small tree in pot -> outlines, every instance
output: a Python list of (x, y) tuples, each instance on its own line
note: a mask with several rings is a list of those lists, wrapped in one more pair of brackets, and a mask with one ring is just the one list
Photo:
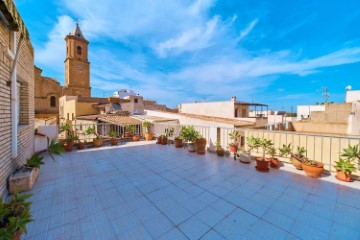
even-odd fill
[(140, 139), (140, 135), (136, 134), (137, 127), (135, 126), (137, 125), (128, 125), (127, 128), (131, 133), (133, 136), (133, 141), (139, 141)]
[(145, 138), (148, 142), (149, 141), (153, 139), (153, 135), (150, 130), (151, 123), (148, 121), (144, 121), (142, 124), (142, 125), (145, 129)]
[(117, 145), (117, 141), (118, 143), (116, 136), (117, 138), (117, 132), (113, 130), (112, 130), (110, 131), (109, 131), (108, 135), (111, 137), (110, 140), (111, 145)]
[(257, 170), (261, 171), (265, 171), (269, 170), (270, 159), (269, 161), (269, 159), (265, 157), (266, 152), (268, 148), (272, 147), (273, 144), (272, 144), (271, 140), (266, 139), (262, 138), (257, 141), (258, 146), (262, 149), (262, 157), (256, 157), (256, 161), (257, 167), (256, 165)]
[(249, 151), (248, 149), (248, 153), (251, 157), (251, 151), (254, 149), (258, 149), (259, 147), (259, 140), (261, 139), (257, 138), (253, 137), (255, 136), (251, 136), (246, 138), (246, 144), (248, 145)]
[(184, 127), (182, 130), (182, 135), (187, 142), (188, 151), (191, 152), (196, 152), (194, 143), (197, 138), (198, 138), (199, 134), (195, 129), (193, 126), (187, 126), (189, 127)]
[(74, 138), (72, 130), (70, 125), (66, 123), (67, 124), (62, 124), (60, 127), (59, 132), (65, 132), (65, 138), (63, 142), (64, 149), (67, 151), (72, 151), (73, 146), (74, 142)]
[(101, 147), (103, 144), (103, 139), (101, 138), (100, 137), (97, 132), (95, 126), (93, 125), (92, 127), (88, 127), (85, 132), (87, 135), (91, 135), (96, 137), (94, 138), (93, 139), (93, 143), (94, 147)]
[(240, 133), (237, 131), (235, 130), (231, 132), (230, 131), (229, 136), (231, 141), (232, 141), (229, 145), (229, 150), (232, 155), (233, 155), (237, 152), (238, 148), (238, 140), (240, 137)]

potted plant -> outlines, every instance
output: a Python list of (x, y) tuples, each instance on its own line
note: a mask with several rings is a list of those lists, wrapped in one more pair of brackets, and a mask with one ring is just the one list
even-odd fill
[(343, 149), (343, 151), (341, 155), (341, 157), (345, 158), (347, 160), (351, 160), (349, 161), (353, 162), (357, 161), (358, 166), (360, 166), (360, 144), (358, 144), (353, 146), (349, 145), (348, 148)]
[(340, 160), (336, 162), (335, 160), (335, 164), (336, 163), (335, 167), (337, 172), (336, 177), (338, 179), (342, 181), (351, 182), (352, 180), (351, 178), (352, 172), (356, 171), (355, 164), (352, 164), (350, 160), (345, 160), (341, 158), (340, 159)]
[(77, 135), (75, 136), (74, 137), (74, 141), (76, 144), (78, 150), (81, 150), (85, 148), (85, 140), (83, 141), (81, 141)]
[(267, 153), (271, 156), (270, 161), (270, 167), (275, 168), (279, 168), (279, 159), (277, 158), (275, 158), (276, 153), (276, 149), (274, 147), (270, 147), (269, 149), (268, 147)]
[(221, 146), (221, 142), (219, 141), (218, 140), (215, 144), (217, 156), (224, 156), (225, 152), (224, 148)]
[(71, 151), (73, 147), (74, 141), (74, 140), (70, 124), (66, 124), (68, 123), (60, 125), (59, 133), (60, 132), (65, 132), (65, 138), (63, 142), (64, 148), (67, 151)]
[(229, 136), (232, 141), (229, 145), (229, 150), (232, 156), (237, 152), (238, 148), (238, 140), (240, 136), (240, 133), (239, 132), (234, 130), (235, 131), (230, 132), (229, 135)]
[(71, 137), (67, 137), (67, 138), (63, 140), (63, 146), (65, 150), (66, 151), (70, 152), (70, 150), (71, 152), (74, 144), (74, 139)]
[(26, 226), (29, 222), (33, 221), (30, 210), (32, 204), (28, 200), (31, 196), (31, 194), (24, 194), (19, 196), (17, 191), (15, 191), (14, 195), (10, 201), (5, 204), (0, 197), (0, 239), (5, 240), (20, 240), (22, 233), (27, 233), (27, 229)]
[[(43, 157), (39, 154), (35, 154), (28, 159), (27, 159), (26, 163), (18, 168), (17, 169), (14, 174), (11, 175), (9, 179), (9, 193), (13, 193), (17, 191), (21, 192), (31, 190), (38, 176), (40, 167), (43, 163)], [(54, 155), (60, 155), (63, 150), (61, 144), (56, 142), (54, 138), (50, 140), (48, 137), (48, 144), (46, 151), (53, 160), (55, 161)]]
[(340, 180), (347, 181), (351, 181), (351, 173), (355, 171), (356, 171), (355, 164), (352, 163), (356, 161), (360, 167), (360, 144), (352, 146), (350, 144), (347, 148), (343, 149), (343, 151), (340, 156), (344, 158), (342, 159), (341, 157), (339, 162), (336, 162), (336, 166), (335, 167), (337, 171), (337, 175), (336, 177)]
[(176, 144), (174, 144), (176, 148), (182, 148), (183, 146), (183, 138), (180, 134), (179, 136), (176, 136), (174, 140), (174, 143)]
[(133, 137), (132, 136), (133, 141), (139, 141), (140, 137), (140, 135), (136, 134), (137, 127), (135, 126), (137, 125), (128, 125), (127, 128), (129, 130)]
[(101, 147), (103, 144), (103, 138), (100, 138), (100, 137), (97, 132), (94, 125), (92, 127), (88, 127), (85, 132), (88, 135), (92, 135), (94, 136), (95, 134), (95, 138), (93, 138), (93, 143), (94, 147)]
[(302, 162), (302, 169), (304, 170), (305, 174), (311, 177), (318, 178), (320, 177), (324, 170), (323, 165), (324, 167), (324, 164), (320, 162), (313, 160), (309, 160), (311, 159), (304, 158)]
[(258, 149), (259, 147), (259, 140), (261, 139), (257, 138), (253, 137), (255, 136), (251, 136), (246, 138), (246, 143), (249, 149), (248, 152), (248, 153), (251, 158), (251, 151), (254, 149)]
[(108, 134), (110, 137), (110, 142), (112, 146), (117, 145), (117, 140), (116, 135), (117, 137), (117, 132), (113, 130), (111, 130), (111, 132), (110, 130)]
[(298, 151), (294, 154), (291, 154), (291, 161), (293, 165), (294, 165), (296, 169), (301, 170), (302, 170), (302, 163), (306, 158), (304, 154), (306, 153), (306, 149), (303, 147), (299, 147), (298, 145), (297, 150)]
[(160, 139), (161, 145), (167, 145), (168, 141), (167, 136), (165, 134), (161, 134), (163, 135), (160, 135)]
[(157, 137), (156, 140), (156, 144), (161, 144), (161, 139), (162, 135), (161, 135)]
[(150, 130), (151, 123), (148, 121), (144, 121), (142, 124), (142, 125), (145, 129), (145, 137), (146, 141), (149, 141), (153, 139), (153, 135)]
[(284, 157), (287, 158), (289, 154), (290, 156), (291, 152), (291, 143), (287, 145), (285, 144), (283, 144), (282, 147), (278, 149), (279, 151), (279, 155), (280, 157)]
[(134, 125), (126, 125), (125, 128), (124, 136), (122, 137), (126, 138), (130, 138), (132, 133), (132, 129), (133, 127), (132, 126)]
[(265, 156), (267, 149), (271, 147), (273, 145), (271, 141), (263, 138), (257, 141), (258, 146), (262, 149), (262, 157), (256, 157), (256, 166), (257, 170), (262, 171), (268, 171), (269, 169), (270, 160), (267, 158)]
[(198, 135), (195, 139), (195, 148), (197, 153), (200, 154), (205, 154), (206, 150), (206, 144), (207, 142), (205, 138), (203, 138), (199, 133)]
[(196, 152), (194, 143), (197, 138), (198, 138), (199, 134), (195, 129), (193, 126), (186, 126), (188, 127), (184, 127), (181, 132), (182, 132), (182, 136), (183, 136), (187, 143), (188, 151), (191, 152)]

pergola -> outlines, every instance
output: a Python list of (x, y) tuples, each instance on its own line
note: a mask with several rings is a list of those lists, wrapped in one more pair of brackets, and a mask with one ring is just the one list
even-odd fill
[[(253, 115), (255, 116), (247, 116), (250, 118), (257, 118), (261, 117), (266, 118), (268, 117), (268, 105), (259, 103), (255, 103), (241, 102), (237, 101), (235, 104), (235, 106), (245, 106), (249, 107), (249, 110), (253, 110), (255, 114)], [(263, 112), (265, 109), (266, 111), (266, 113), (264, 115)]]

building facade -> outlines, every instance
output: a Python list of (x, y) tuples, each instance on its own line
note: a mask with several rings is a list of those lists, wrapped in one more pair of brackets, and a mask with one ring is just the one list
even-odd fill
[(41, 75), (42, 71), (41, 69), (35, 66), (34, 68), (35, 84), (35, 114), (58, 114), (59, 110), (59, 99), (62, 95), (63, 89), (59, 82), (53, 78), (45, 77)]
[(13, 1), (8, 0), (6, 1), (0, 1), (0, 134), (0, 143), (1, 147), (0, 156), (0, 198), (6, 195), (7, 181), (10, 175), (34, 153), (34, 53), (27, 29)]

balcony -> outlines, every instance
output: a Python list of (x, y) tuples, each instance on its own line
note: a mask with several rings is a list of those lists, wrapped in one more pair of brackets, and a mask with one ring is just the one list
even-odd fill
[(289, 164), (266, 173), (256, 171), (253, 164), (243, 164), (228, 157), (219, 157), (211, 153), (200, 155), (190, 153), (185, 149), (177, 149), (172, 145), (159, 145), (152, 142), (126, 142), (114, 147), (91, 148), (65, 153), (54, 162), (49, 157), (41, 169), (39, 177), (32, 192), (32, 210), (34, 221), (28, 224), (28, 235), (23, 235), (23, 239), (312, 239), (359, 239), (360, 213), (360, 182), (344, 183), (337, 181), (333, 176), (317, 179), (306, 177), (302, 171), (297, 171)]

